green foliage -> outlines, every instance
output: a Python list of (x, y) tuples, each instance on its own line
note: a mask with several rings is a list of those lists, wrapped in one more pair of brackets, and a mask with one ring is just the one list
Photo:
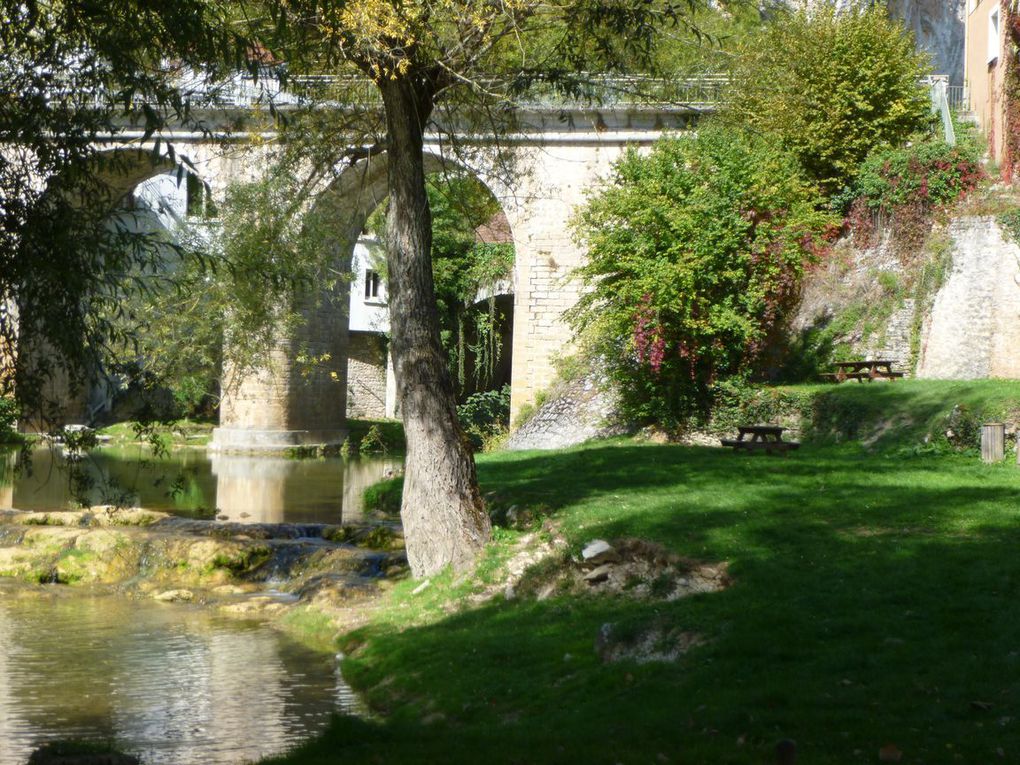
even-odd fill
[(467, 397), (463, 404), (456, 408), (462, 427), (476, 449), (480, 449), (490, 440), (508, 430), (510, 407), (510, 386), (506, 385), (498, 390), (479, 391)]
[(1009, 212), (1001, 214), (998, 218), (999, 226), (1020, 246), (1020, 208)]
[[(165, 263), (161, 270), (144, 278), (146, 290), (126, 300), (128, 311), (121, 314), (124, 323), (143, 327), (145, 332), (119, 348), (116, 369), (160, 420), (211, 414), (217, 405), (220, 381), (227, 367), (238, 378), (265, 363), (281, 332), (292, 332), (304, 323), (308, 310), (329, 302), (332, 310), (344, 310), (342, 285), (349, 276), (335, 261), (331, 244), (335, 236), (335, 222), (328, 204), (302, 208), (302, 185), (296, 176), (279, 167), (253, 182), (235, 182), (228, 187), (218, 223), (196, 222), (189, 228), (174, 233), (179, 249), (192, 255), (178, 268)], [(305, 358), (298, 354), (310, 366), (323, 360)]]
[(928, 317), (936, 296), (943, 285), (952, 267), (952, 257), (953, 243), (951, 237), (945, 232), (930, 235), (924, 250), (924, 262), (917, 274), (914, 284), (914, 315), (912, 319), (910, 338), (910, 370), (915, 369), (921, 353), (921, 338), (924, 321)]
[[(145, 167), (154, 169), (167, 160), (176, 165), (173, 148), (156, 141), (157, 151), (106, 151), (98, 136), (120, 133), (126, 125), (141, 127), (148, 138), (170, 118), (194, 128), (186, 96), (176, 90), (170, 70), (157, 64), (160, 59), (214, 73), (219, 62), (237, 62), (244, 49), (219, 16), (220, 8), (203, 0), (158, 4), (130, 0), (107, 4), (70, 0), (57, 3), (5, 3), (0, 10), (0, 45), (4, 58), (0, 77), (0, 133), (11, 148), (0, 157), (0, 367), (0, 395), (16, 395), (23, 409), (48, 420), (53, 413), (44, 393), (45, 381), (66, 375), (74, 385), (106, 362), (106, 348), (138, 336), (138, 325), (111, 320), (121, 311), (125, 289), (142, 290), (133, 278), (156, 271), (167, 250), (153, 238), (109, 217), (126, 190), (123, 181)], [(18, 354), (16, 370), (10, 350), (18, 345), (35, 352)]]
[(365, 510), (387, 514), (400, 514), (403, 488), (403, 476), (383, 480), (369, 486), (363, 491), (363, 501)]
[(667, 428), (679, 427), (690, 414), (708, 406), (710, 385), (721, 379), (751, 376), (761, 362), (769, 336), (778, 331), (797, 291), (804, 263), (824, 246), (836, 223), (832, 215), (816, 210), (817, 189), (804, 179), (794, 160), (770, 139), (707, 127), (694, 139), (668, 139), (659, 142), (647, 157), (631, 151), (617, 165), (609, 187), (592, 196), (574, 224), (588, 246), (589, 260), (578, 272), (589, 289), (568, 317), (619, 387), (626, 415), (639, 422), (654, 421)]
[(968, 140), (952, 148), (941, 139), (921, 136), (907, 147), (881, 148), (871, 153), (862, 165), (854, 182), (843, 195), (853, 199), (848, 221), (857, 243), (866, 246), (872, 244), (878, 224), (889, 223), (892, 237), (902, 253), (917, 255), (930, 230), (933, 215), (960, 200), (975, 188), (983, 177), (980, 150)]
[(713, 390), (713, 404), (709, 429), (716, 434), (733, 434), (738, 426), (750, 424), (781, 424), (794, 428), (799, 428), (804, 417), (809, 416), (812, 404), (812, 391), (790, 387), (770, 387), (749, 384), (738, 379), (718, 383)]
[(12, 397), (8, 397), (0, 396), (0, 443), (8, 442), (16, 439), (17, 435), (16, 428), (19, 417), (19, 408), (16, 400)]
[(341, 456), (348, 457), (355, 453), (364, 454), (369, 454), (395, 452), (403, 452), (405, 448), (405, 442), (402, 424), (398, 421), (368, 420), (347, 420), (348, 436), (340, 450)]
[(780, 15), (742, 47), (735, 59), (729, 109), (732, 120), (779, 138), (797, 157), (806, 171), (830, 193), (838, 191), (852, 181), (860, 164), (875, 148), (900, 145), (932, 124), (929, 96), (919, 80), (931, 70), (926, 55), (916, 51), (914, 39), (901, 22), (891, 19), (882, 3), (858, 4), (838, 12), (829, 4)]
[(362, 455), (377, 454), (385, 454), (387, 451), (387, 446), (383, 435), (378, 425), (372, 424), (361, 439), (359, 445), (359, 451)]
[(931, 206), (940, 207), (949, 205), (974, 188), (981, 176), (979, 153), (968, 146), (951, 147), (942, 140), (928, 139), (916, 141), (905, 147), (880, 149), (870, 154), (860, 168), (854, 184), (855, 192), (866, 199), (870, 209), (889, 214), (909, 203), (919, 201)]

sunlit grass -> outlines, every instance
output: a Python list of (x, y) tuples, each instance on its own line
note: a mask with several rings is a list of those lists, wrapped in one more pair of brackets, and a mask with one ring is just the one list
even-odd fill
[[(345, 673), (385, 722), (338, 721), (328, 737), (292, 757), (291, 762), (326, 762), (341, 754), (381, 762), (613, 762), (761, 763), (770, 761), (773, 744), (782, 737), (796, 738), (803, 763), (875, 762), (880, 745), (893, 741), (905, 754), (905, 762), (990, 762), (1020, 751), (1020, 731), (1012, 710), (1020, 700), (1020, 619), (1014, 605), (1020, 586), (1020, 471), (1010, 464), (985, 466), (974, 456), (911, 456), (898, 448), (875, 452), (853, 445), (807, 445), (789, 458), (740, 455), (717, 449), (646, 445), (623, 441), (556, 452), (490, 454), (478, 459), (482, 488), (523, 507), (540, 506), (562, 529), (574, 550), (593, 537), (645, 536), (693, 559), (730, 562), (731, 588), (670, 603), (606, 597), (505, 601), (499, 597), (481, 606), (450, 612), (480, 585), (445, 574), (418, 595), (402, 583), (376, 622), (346, 639)], [(698, 632), (709, 640), (676, 663), (602, 665), (594, 650), (595, 635), (604, 622), (632, 626), (664, 624)], [(489, 556), (503, 556), (516, 535), (504, 531)]]

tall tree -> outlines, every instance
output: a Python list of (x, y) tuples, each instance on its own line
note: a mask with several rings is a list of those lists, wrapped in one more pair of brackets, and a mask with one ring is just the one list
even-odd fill
[(841, 10), (828, 3), (780, 15), (743, 43), (735, 57), (726, 116), (730, 121), (779, 138), (798, 158), (805, 169), (829, 193), (838, 192), (852, 180), (865, 156), (878, 147), (898, 146), (931, 124), (930, 99), (921, 79), (930, 72), (930, 56), (917, 50), (913, 35), (880, 4), (859, 0), (849, 0)]
[[(387, 258), (393, 358), (407, 443), (402, 517), (411, 569), (417, 577), (471, 563), (490, 536), (490, 523), (478, 490), (473, 456), (456, 415), (454, 390), (441, 343), (430, 257), (431, 226), (423, 150), (427, 131), (449, 135), (473, 125), (498, 133), (508, 128), (518, 96), (540, 87), (571, 95), (591, 94), (594, 83), (585, 72), (650, 74), (665, 42), (682, 35), (685, 41), (697, 36), (697, 12), (707, 0), (425, 0), (272, 0), (263, 36), (277, 40), (282, 57), (298, 69), (346, 75), (370, 84), (382, 102), (376, 113), (381, 124), (372, 125), (370, 110), (356, 112), (359, 134), (347, 129), (352, 123), (332, 127), (350, 143), (365, 142), (386, 153), (388, 174)], [(252, 5), (253, 20), (266, 5)]]

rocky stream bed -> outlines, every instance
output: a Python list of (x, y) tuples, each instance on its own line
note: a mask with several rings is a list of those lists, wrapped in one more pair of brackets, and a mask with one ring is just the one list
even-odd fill
[(22, 596), (41, 586), (48, 590), (61, 585), (166, 601), (206, 604), (221, 611), (246, 616), (278, 616), (298, 606), (311, 605), (324, 613), (347, 611), (378, 593), (388, 580), (407, 574), (402, 536), (397, 525), (247, 524), (192, 520), (140, 509), (94, 508), (85, 512), (0, 512), (0, 577), (13, 578), (37, 587), (25, 587)]

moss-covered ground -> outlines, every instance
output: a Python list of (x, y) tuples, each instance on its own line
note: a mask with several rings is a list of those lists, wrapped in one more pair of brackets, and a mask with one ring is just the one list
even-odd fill
[[(326, 736), (275, 762), (716, 763), (775, 763), (774, 746), (779, 739), (794, 738), (802, 763), (876, 763), (881, 746), (894, 745), (906, 763), (1017, 761), (1020, 757), (1020, 557), (1020, 470), (1011, 461), (985, 466), (973, 452), (928, 449), (954, 407), (1007, 414), (1020, 399), (1020, 385), (993, 382), (880, 384), (794, 391), (799, 396), (828, 396), (829, 423), (853, 421), (869, 447), (817, 426), (818, 437), (787, 458), (741, 455), (718, 449), (614, 441), (561, 451), (483, 455), (478, 461), (482, 489), (553, 519), (576, 551), (590, 538), (645, 537), (698, 561), (730, 561), (730, 588), (671, 602), (610, 597), (495, 598), (466, 608), (462, 605), (494, 575), (520, 532), (500, 528), (476, 578), (439, 577), (416, 596), (414, 581), (398, 585), (370, 624), (343, 639), (345, 675), (380, 717), (374, 721), (338, 719)], [(595, 651), (596, 635), (606, 622), (624, 632), (665, 625), (699, 633), (707, 640), (675, 662), (604, 664)]]

